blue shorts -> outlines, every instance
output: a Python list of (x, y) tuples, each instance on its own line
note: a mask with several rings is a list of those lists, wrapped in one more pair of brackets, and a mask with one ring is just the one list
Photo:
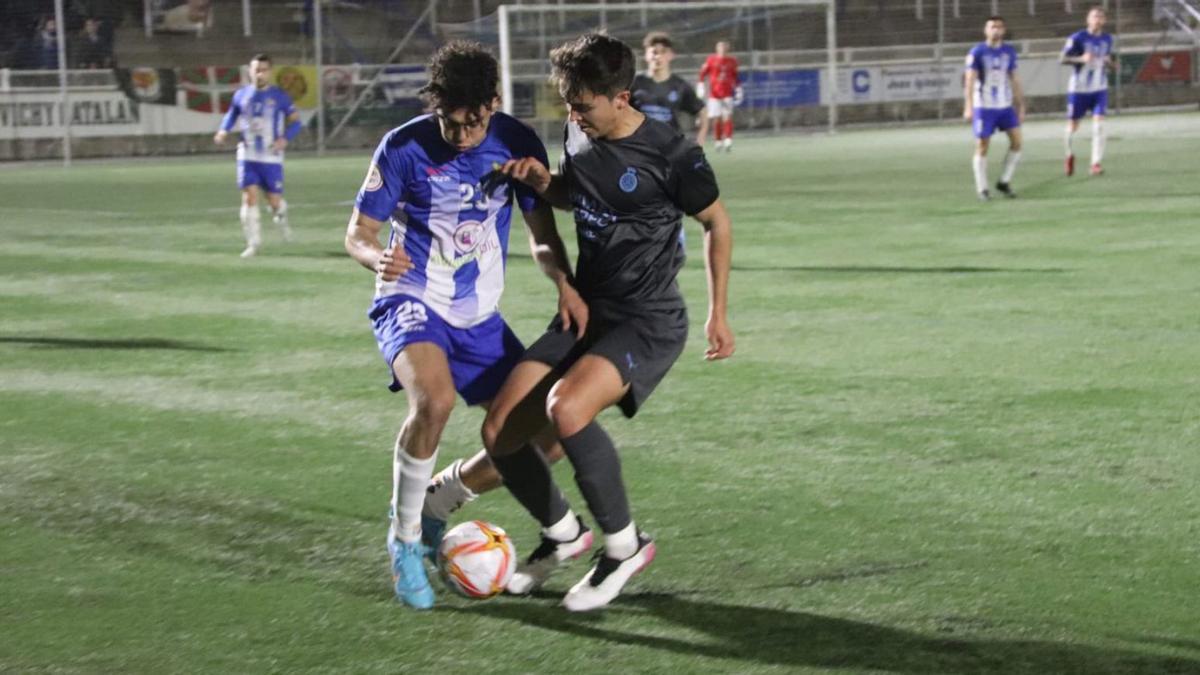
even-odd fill
[(1090, 112), (1098, 117), (1106, 115), (1108, 96), (1107, 90), (1088, 93), (1068, 93), (1068, 103), (1067, 107), (1068, 119), (1077, 120), (1085, 116)]
[(283, 167), (281, 163), (273, 163), (238, 160), (237, 165), (238, 186), (241, 190), (251, 186), (258, 186), (266, 192), (273, 194), (283, 194)]
[(1021, 127), (1019, 119), (1014, 108), (1010, 106), (1002, 109), (975, 108), (973, 118), (973, 129), (975, 138), (990, 138), (996, 130), (1005, 131)]
[[(498, 313), (478, 325), (464, 329), (451, 326), (418, 299), (407, 295), (395, 295), (375, 300), (368, 315), (373, 324), (375, 337), (381, 353), (390, 371), (396, 358), (407, 345), (422, 342), (434, 343), (446, 353), (455, 389), (468, 405), (475, 405), (493, 398), (524, 353), (524, 346)], [(390, 388), (394, 393), (403, 388), (393, 375)]]

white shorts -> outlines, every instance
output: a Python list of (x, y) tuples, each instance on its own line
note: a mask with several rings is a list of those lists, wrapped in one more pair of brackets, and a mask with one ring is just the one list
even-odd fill
[(725, 118), (731, 117), (735, 106), (733, 97), (718, 99), (710, 97), (707, 101), (707, 114), (710, 119)]

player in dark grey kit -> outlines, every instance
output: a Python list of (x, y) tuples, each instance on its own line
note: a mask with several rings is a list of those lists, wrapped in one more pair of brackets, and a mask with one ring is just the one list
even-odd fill
[(534, 188), (549, 204), (574, 211), (579, 249), (576, 279), (562, 269), (563, 281), (573, 283), (589, 309), (586, 320), (561, 311), (512, 372), (494, 400), (483, 426), (484, 443), (507, 488), (542, 525), (542, 543), (518, 570), (507, 590), (525, 594), (539, 587), (560, 563), (585, 553), (593, 537), (553, 482), (546, 459), (526, 442), (532, 435), (550, 427), (558, 434), (588, 507), (604, 535), (604, 550), (589, 573), (568, 592), (562, 604), (571, 612), (602, 608), (617, 596), (630, 577), (650, 563), (655, 553), (654, 541), (638, 530), (632, 519), (614, 443), (594, 419), (602, 410), (615, 405), (631, 418), (684, 350), (689, 318), (675, 277), (684, 260), (677, 242), (685, 212), (704, 225), (709, 298), (706, 359), (725, 359), (734, 353), (734, 338), (726, 317), (727, 284), (732, 244), (730, 219), (718, 198), (717, 183), (700, 147), (666, 124), (646, 117), (629, 103), (635, 58), (629, 47), (615, 38), (589, 33), (550, 52), (554, 75), (569, 110), (560, 174), (552, 175), (536, 158), (511, 159), (500, 169)]
[(671, 72), (671, 63), (675, 55), (672, 41), (665, 32), (650, 32), (643, 40), (644, 56), (647, 66), (646, 72), (637, 74), (631, 87), (631, 104), (649, 117), (670, 124), (677, 132), (682, 130), (678, 118), (680, 111), (695, 118), (698, 129), (696, 135), (697, 144), (702, 146), (707, 132), (707, 113), (704, 101), (697, 97), (693, 86), (685, 80)]

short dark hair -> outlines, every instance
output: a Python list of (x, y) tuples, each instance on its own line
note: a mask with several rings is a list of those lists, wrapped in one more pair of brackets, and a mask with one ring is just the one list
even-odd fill
[(430, 80), (419, 92), (428, 106), (448, 113), (465, 107), (470, 115), (474, 115), (480, 107), (491, 107), (496, 97), (499, 80), (499, 69), (495, 58), (482, 44), (472, 41), (458, 40), (447, 43), (436, 51), (431, 58), (429, 66)]
[(993, 15), (988, 17), (984, 24), (994, 21), (1002, 23), (1006, 23), (1005, 19), (999, 15)]
[(1098, 11), (1105, 14), (1107, 16), (1108, 13), (1106, 8), (1101, 5), (1094, 5), (1089, 8), (1088, 12), (1089, 14), (1094, 11)]
[(616, 38), (600, 33), (588, 33), (563, 44), (551, 51), (552, 81), (556, 83), (562, 96), (568, 100), (586, 90), (595, 95), (601, 95), (611, 98), (620, 92), (630, 89), (635, 73), (635, 60), (631, 47)]
[(655, 31), (647, 34), (643, 40), (643, 48), (646, 49), (655, 46), (661, 46), (667, 49), (674, 50), (673, 42), (667, 33), (660, 31)]
[(269, 63), (273, 62), (271, 58), (268, 54), (264, 53), (258, 53), (251, 57), (251, 61), (264, 61)]

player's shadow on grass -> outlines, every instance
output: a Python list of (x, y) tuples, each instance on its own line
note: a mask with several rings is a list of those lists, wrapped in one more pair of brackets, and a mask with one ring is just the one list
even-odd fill
[[(602, 614), (572, 615), (558, 606), (558, 599), (514, 601), (473, 605), (453, 610), (514, 620), (581, 639), (667, 651), (689, 656), (737, 660), (775, 667), (811, 667), (861, 669), (907, 673), (956, 672), (995, 673), (1200, 673), (1200, 660), (1145, 654), (1121, 649), (1045, 641), (939, 637), (869, 623), (788, 610), (693, 600), (670, 594), (649, 592), (624, 596)], [(671, 623), (700, 638), (667, 637), (650, 623)]]
[(34, 336), (0, 336), (0, 344), (16, 344), (47, 349), (112, 350), (167, 350), (205, 352), (228, 352), (233, 350), (225, 348), (169, 339), (153, 338), (110, 339), (70, 338), (38, 337)]
[(732, 265), (731, 270), (742, 272), (775, 272), (780, 271), (791, 272), (882, 274), (966, 274), (989, 273), (1036, 273), (1057, 274), (1070, 271), (1063, 268), (1021, 268), (966, 266), (939, 266), (925, 267), (903, 266), (768, 266)]

